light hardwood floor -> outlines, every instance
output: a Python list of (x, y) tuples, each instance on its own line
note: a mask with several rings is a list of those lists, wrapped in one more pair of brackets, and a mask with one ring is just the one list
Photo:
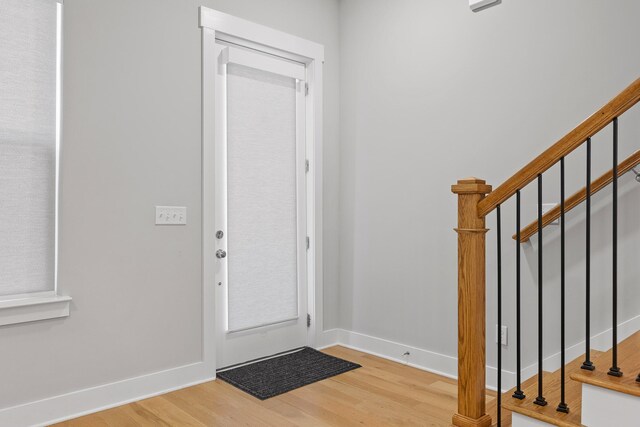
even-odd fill
[[(210, 382), (61, 423), (58, 427), (144, 426), (353, 426), (449, 426), (452, 415), (456, 409), (457, 381), (339, 346), (323, 350), (327, 353), (361, 364), (363, 367), (264, 401), (260, 401), (222, 381)], [(495, 393), (487, 396), (488, 407), (495, 408)]]

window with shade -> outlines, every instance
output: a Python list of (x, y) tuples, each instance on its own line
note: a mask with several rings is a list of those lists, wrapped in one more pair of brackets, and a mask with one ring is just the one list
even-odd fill
[[(29, 298), (56, 297), (57, 184), (60, 132), (62, 25), (62, 3), (55, 0), (0, 0), (0, 308), (16, 308), (6, 301)], [(4, 324), (0, 312), (0, 325)]]

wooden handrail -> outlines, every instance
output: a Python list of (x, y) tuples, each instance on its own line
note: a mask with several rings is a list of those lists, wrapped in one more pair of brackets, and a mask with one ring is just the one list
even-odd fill
[(478, 203), (478, 216), (484, 217), (502, 203), (508, 199), (538, 176), (550, 168), (561, 159), (579, 147), (589, 138), (593, 136), (626, 111), (640, 101), (640, 79), (639, 78), (598, 111), (583, 122), (552, 146), (541, 154), (506, 181), (485, 198)]
[[(640, 164), (640, 149), (620, 163), (618, 169), (618, 176), (621, 176)], [(592, 195), (603, 189), (613, 181), (613, 170), (610, 170), (592, 182), (591, 191)], [(586, 199), (587, 192), (586, 187), (566, 199), (565, 204), (565, 213), (576, 207)], [(550, 224), (561, 216), (561, 207), (558, 205), (543, 215), (542, 220), (543, 228)], [(521, 230), (520, 236), (521, 242), (527, 242), (538, 230), (537, 220), (532, 222)], [(513, 239), (517, 240), (517, 235), (513, 235)]]

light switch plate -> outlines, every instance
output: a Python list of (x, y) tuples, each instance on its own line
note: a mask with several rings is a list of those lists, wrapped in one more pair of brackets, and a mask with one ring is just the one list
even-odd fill
[[(496, 325), (496, 344), (498, 341), (498, 336), (500, 339), (501, 345), (506, 346), (508, 346), (508, 327), (503, 325), (502, 326), (501, 328), (498, 328), (498, 325)], [(497, 332), (500, 331), (500, 333)]]
[(165, 206), (156, 206), (155, 223), (157, 225), (186, 225), (187, 221), (187, 207)]

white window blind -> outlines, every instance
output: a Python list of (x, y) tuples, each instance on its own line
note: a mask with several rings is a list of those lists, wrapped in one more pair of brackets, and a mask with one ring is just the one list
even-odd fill
[(58, 4), (56, 0), (0, 0), (0, 296), (54, 290), (55, 282), (56, 167), (57, 159), (57, 80), (59, 40), (58, 31)]
[(296, 79), (230, 63), (227, 70), (227, 115), (228, 245), (229, 252), (228, 263), (229, 286), (228, 291), (228, 326), (231, 331), (250, 328), (295, 318), (298, 314), (297, 272), (296, 125)]

